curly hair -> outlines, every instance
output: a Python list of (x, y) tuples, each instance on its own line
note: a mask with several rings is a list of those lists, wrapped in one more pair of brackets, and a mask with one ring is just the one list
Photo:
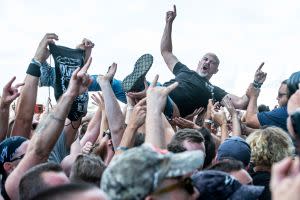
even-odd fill
[(251, 149), (251, 162), (256, 166), (260, 166), (271, 167), (273, 163), (277, 162), (285, 158), (285, 157), (293, 155), (295, 151), (295, 148), (291, 139), (287, 133), (280, 128), (276, 127), (268, 127), (266, 128), (258, 130), (249, 135), (249, 136), (246, 140), (249, 145), (250, 145)]

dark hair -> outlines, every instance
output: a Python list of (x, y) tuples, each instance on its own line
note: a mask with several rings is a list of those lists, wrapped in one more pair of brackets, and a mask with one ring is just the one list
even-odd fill
[(205, 146), (205, 151), (206, 154), (204, 163), (203, 168), (205, 168), (209, 166), (214, 158), (215, 158), (216, 154), (216, 147), (215, 142), (212, 136), (211, 135), (210, 131), (206, 128), (203, 127), (203, 128), (198, 129), (204, 138)]
[(267, 106), (263, 104), (262, 104), (258, 106), (258, 112), (261, 112), (270, 111), (270, 110), (269, 106)]
[(42, 177), (42, 173), (51, 171), (54, 172), (63, 172), (63, 171), (60, 165), (52, 162), (47, 162), (49, 163), (45, 163), (37, 165), (27, 171), (21, 179), (20, 181), (19, 188), (20, 200), (27, 200), (31, 198), (37, 194), (38, 193), (45, 190), (45, 189), (49, 188), (49, 184), (48, 186), (44, 181)]
[(217, 163), (208, 168), (208, 170), (214, 170), (221, 171), (229, 173), (234, 171), (238, 171), (242, 169), (243, 169), (243, 163), (240, 161), (233, 159), (227, 159), (229, 160), (224, 160)]
[(82, 154), (84, 155), (78, 155), (73, 165), (72, 166), (70, 174), (70, 179), (72, 182), (83, 183), (88, 183), (93, 184), (99, 187), (102, 175), (106, 167), (104, 163), (99, 156)]
[(298, 85), (300, 82), (300, 71), (296, 72), (294, 72), (289, 78), (287, 81), (287, 84), (289, 92), (289, 96), (290, 96), (296, 92), (299, 88), (298, 89)]
[(145, 135), (146, 134), (142, 133), (137, 132), (135, 135), (133, 147), (137, 147), (143, 144), (145, 140)]
[(170, 151), (174, 153), (177, 153), (182, 152), (188, 150), (183, 146), (183, 142), (187, 140), (187, 141), (195, 143), (200, 143), (204, 142), (204, 138), (203, 137), (199, 131), (194, 129), (180, 129), (180, 130), (176, 132), (171, 141), (166, 148)]
[(83, 192), (96, 188), (95, 186), (88, 184), (84, 184), (72, 183), (70, 184), (62, 185), (50, 188), (47, 190), (41, 192), (34, 196), (31, 200), (42, 200), (40, 199), (47, 200), (66, 199), (69, 198), (75, 194), (81, 192)]

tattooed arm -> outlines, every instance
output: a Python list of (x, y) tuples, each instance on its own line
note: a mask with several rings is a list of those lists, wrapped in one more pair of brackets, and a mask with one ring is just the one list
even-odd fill
[(76, 97), (86, 91), (91, 81), (89, 77), (86, 72), (91, 62), (91, 57), (82, 69), (79, 68), (74, 71), (67, 90), (61, 97), (53, 113), (50, 113), (45, 120), (40, 123), (34, 135), (29, 144), (24, 157), (17, 166), (8, 177), (5, 184), (5, 188), (9, 197), (12, 199), (19, 199), (19, 192), (18, 192), (20, 180), (26, 171), (34, 166), (46, 161), (56, 142), (59, 136), (63, 129), (65, 120), (71, 108), (72, 103)]

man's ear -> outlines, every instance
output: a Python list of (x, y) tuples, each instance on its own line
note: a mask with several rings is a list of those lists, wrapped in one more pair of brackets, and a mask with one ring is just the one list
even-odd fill
[(10, 162), (5, 162), (3, 166), (3, 167), (7, 174), (8, 174), (12, 172), (14, 168), (14, 165)]

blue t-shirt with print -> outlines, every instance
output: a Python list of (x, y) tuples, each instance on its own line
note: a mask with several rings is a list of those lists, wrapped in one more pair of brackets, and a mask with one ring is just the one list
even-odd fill
[(288, 115), (287, 110), (287, 106), (283, 106), (285, 107), (280, 107), (272, 110), (272, 111), (256, 113), (260, 124), (262, 126), (266, 125), (271, 126), (276, 126), (281, 128), (285, 130), (285, 131), (289, 131), (287, 129), (287, 121)]

